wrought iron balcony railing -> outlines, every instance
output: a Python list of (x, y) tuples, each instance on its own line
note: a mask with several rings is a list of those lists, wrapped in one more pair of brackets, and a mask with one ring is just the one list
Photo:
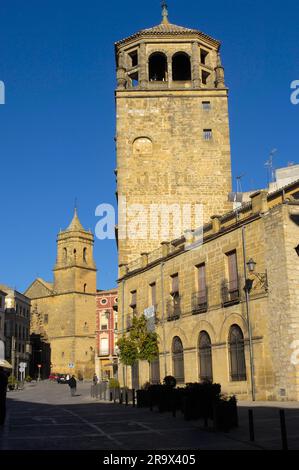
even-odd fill
[(221, 286), (222, 305), (225, 307), (239, 303), (241, 299), (241, 292), (240, 281), (241, 280), (237, 279), (233, 281), (223, 280)]
[(167, 320), (169, 321), (173, 321), (179, 319), (181, 315), (181, 296), (177, 294), (172, 295), (172, 299), (167, 302)]
[(192, 294), (192, 314), (194, 315), (207, 312), (208, 308), (208, 291), (207, 287), (204, 289), (199, 291)]

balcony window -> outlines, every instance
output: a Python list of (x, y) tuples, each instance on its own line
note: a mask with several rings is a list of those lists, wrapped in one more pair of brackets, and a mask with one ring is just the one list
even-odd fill
[(226, 254), (227, 269), (228, 275), (228, 280), (223, 281), (222, 290), (223, 303), (224, 305), (236, 303), (240, 302), (240, 292), (238, 271), (237, 256), (236, 250), (234, 250)]
[(192, 304), (193, 314), (204, 312), (206, 312), (208, 307), (207, 291), (206, 280), (206, 267), (205, 262), (196, 267), (197, 273), (197, 291), (193, 295)]

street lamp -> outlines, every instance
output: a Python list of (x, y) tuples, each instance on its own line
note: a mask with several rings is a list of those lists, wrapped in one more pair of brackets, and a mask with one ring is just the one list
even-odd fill
[(268, 291), (268, 281), (267, 272), (263, 273), (259, 273), (255, 271), (257, 263), (251, 258), (250, 258), (248, 262), (245, 264), (247, 264), (248, 272), (256, 277), (260, 282), (265, 291)]

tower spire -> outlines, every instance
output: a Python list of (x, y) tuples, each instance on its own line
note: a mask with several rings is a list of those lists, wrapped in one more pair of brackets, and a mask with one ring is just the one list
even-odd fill
[(161, 6), (162, 4), (162, 23), (165, 24), (169, 24), (168, 15), (168, 6), (165, 0), (163, 0)]

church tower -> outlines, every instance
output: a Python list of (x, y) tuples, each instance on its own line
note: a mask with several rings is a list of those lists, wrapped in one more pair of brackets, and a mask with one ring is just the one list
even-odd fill
[(54, 291), (60, 294), (68, 292), (87, 293), (96, 293), (96, 269), (93, 257), (93, 249), (94, 239), (93, 235), (90, 231), (86, 231), (81, 224), (76, 209), (73, 218), (68, 228), (58, 234), (57, 243), (57, 257), (56, 264), (54, 268)]
[(54, 282), (47, 282), (40, 278), (35, 280), (26, 291), (26, 295), (31, 299), (37, 322), (33, 326), (33, 333), (44, 335), (49, 343), (51, 351), (51, 362), (52, 372), (74, 374), (78, 377), (92, 378), (94, 372), (96, 316), (96, 268), (93, 256), (93, 250), (94, 238), (92, 233), (84, 229), (79, 220), (76, 209), (73, 218), (67, 229), (59, 233), (57, 239), (57, 258), (54, 270)]
[[(178, 205), (182, 208), (187, 204), (192, 206), (192, 215), (189, 229), (196, 229), (197, 223), (193, 210), (196, 205), (202, 205), (204, 223), (213, 215), (220, 215), (231, 209), (227, 196), (231, 189), (231, 172), (228, 103), (228, 90), (225, 84), (224, 73), (220, 55), (220, 42), (197, 30), (175, 25), (169, 22), (167, 6), (163, 3), (162, 23), (150, 29), (144, 29), (115, 44), (117, 70), (116, 113), (117, 189), (119, 209), (118, 234), (119, 264), (125, 264), (139, 257), (142, 252), (148, 252), (158, 247), (162, 241), (167, 241), (158, 228), (155, 237), (151, 237), (150, 210), (155, 204)], [(143, 240), (129, 233), (129, 208), (132, 204), (143, 205), (144, 220), (139, 221), (148, 234)]]

